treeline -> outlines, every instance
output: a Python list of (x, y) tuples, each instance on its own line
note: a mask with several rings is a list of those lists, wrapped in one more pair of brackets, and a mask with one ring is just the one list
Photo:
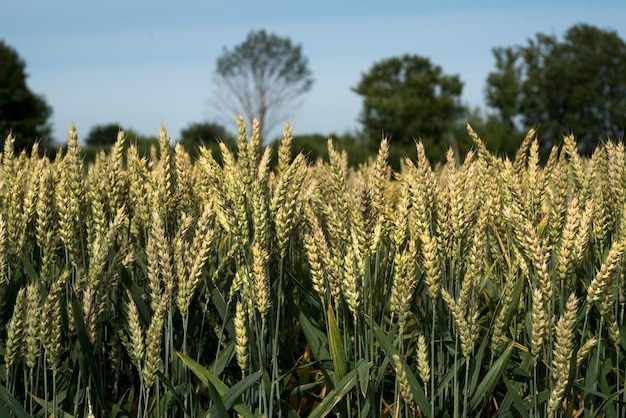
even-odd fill
[[(382, 137), (390, 140), (389, 164), (397, 169), (402, 156), (414, 157), (416, 141), (422, 142), (433, 164), (445, 160), (445, 151), (452, 146), (460, 162), (472, 145), (464, 130), (468, 121), (481, 135), (489, 151), (501, 156), (513, 157), (528, 128), (536, 129), (541, 153), (546, 159), (549, 150), (571, 132), (581, 133), (576, 145), (581, 153), (589, 156), (601, 141), (621, 141), (626, 123), (626, 81), (622, 69), (626, 67), (626, 44), (615, 31), (578, 23), (568, 29), (562, 38), (539, 33), (522, 45), (494, 48), (495, 67), (485, 80), (485, 97), (488, 109), (472, 108), (462, 102), (463, 82), (460, 74), (446, 74), (443, 68), (427, 58), (414, 54), (386, 58), (374, 63), (352, 90), (363, 99), (358, 129), (353, 132), (334, 135), (324, 132), (299, 135), (295, 133), (294, 146), (314, 160), (325, 155), (326, 140), (331, 136), (340, 147), (348, 151), (350, 165), (355, 166), (374, 156)], [(265, 137), (277, 127), (266, 121), (284, 120), (279, 108), (254, 95), (256, 91), (292, 92), (281, 104), (289, 104), (311, 89), (313, 78), (301, 46), (262, 30), (250, 33), (245, 41), (219, 58), (216, 72), (230, 89), (223, 95), (234, 98), (239, 92), (251, 106), (231, 104), (223, 112), (243, 109), (246, 122), (257, 118), (262, 145), (281, 139)], [(29, 149), (35, 141), (50, 155), (54, 147), (49, 120), (51, 109), (41, 97), (29, 91), (25, 82), (24, 63), (13, 49), (0, 41), (0, 137), (5, 138), (10, 132), (19, 140), (15, 144), (16, 150)], [(232, 147), (235, 135), (214, 122), (196, 122), (183, 129), (178, 139), (193, 158), (199, 145), (217, 149), (219, 140)], [(114, 143), (121, 126), (115, 122), (94, 127), (85, 137), (86, 158), (92, 160), (97, 153)], [(126, 129), (125, 134), (146, 155), (159, 140)], [(261, 89), (246, 90), (247, 82), (261, 62), (268, 74), (281, 74), (283, 78), (257, 80)]]

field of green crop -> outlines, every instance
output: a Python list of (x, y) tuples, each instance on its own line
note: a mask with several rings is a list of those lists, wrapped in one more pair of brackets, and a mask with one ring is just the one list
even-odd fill
[(74, 126), (69, 130), (67, 149), (52, 159), (15, 154), (11, 136), (5, 140), (0, 178), (0, 416), (127, 417), (308, 417), (465, 417), (626, 416), (625, 370), (626, 366), (626, 150), (623, 143), (605, 142), (589, 159), (578, 155), (574, 137), (570, 136), (540, 164), (539, 145), (531, 130), (513, 162), (489, 153), (476, 133), (467, 126), (475, 147), (459, 167), (451, 151), (444, 166), (431, 167), (420, 143), (416, 160), (406, 160), (398, 173), (387, 167), (388, 143), (383, 140), (377, 157), (356, 169), (348, 168), (347, 157), (328, 142), (329, 161), (312, 161), (291, 153), (291, 130), (287, 127), (275, 161), (270, 161), (271, 149), (261, 147), (257, 124), (248, 132), (240, 118), (237, 152), (222, 147), (221, 164), (205, 149), (195, 161), (179, 145), (171, 149), (166, 131), (161, 129), (159, 149), (147, 160), (120, 134), (113, 149), (85, 165)]

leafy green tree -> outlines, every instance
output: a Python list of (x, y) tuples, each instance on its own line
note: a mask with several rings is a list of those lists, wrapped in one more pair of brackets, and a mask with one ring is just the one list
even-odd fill
[(86, 146), (101, 147), (108, 147), (112, 145), (116, 142), (118, 134), (120, 130), (124, 130), (119, 123), (110, 123), (109, 124), (97, 125), (92, 127), (85, 139)]
[(140, 157), (151, 157), (159, 147), (159, 140), (157, 136), (145, 136), (131, 129), (124, 129), (119, 123), (108, 123), (93, 126), (85, 138), (85, 145), (82, 149), (85, 157), (85, 161), (92, 162), (101, 151), (108, 152), (116, 141), (120, 131), (124, 131), (125, 139), (124, 150), (126, 150), (131, 144), (135, 146)]
[[(292, 152), (294, 155), (301, 153), (305, 155), (310, 163), (313, 163), (319, 159), (328, 160), (328, 139), (331, 138), (335, 147), (338, 151), (346, 151), (348, 158), (348, 163), (350, 167), (355, 167), (364, 162), (371, 156), (376, 154), (370, 152), (360, 144), (355, 136), (350, 133), (338, 134), (333, 133), (326, 135), (318, 133), (304, 135), (297, 135), (293, 137)], [(275, 152), (278, 148), (278, 143), (274, 148)], [(272, 158), (276, 160), (276, 155)]]
[(42, 97), (31, 92), (26, 83), (27, 75), (25, 71), (25, 64), (15, 50), (0, 40), (0, 135), (3, 141), (10, 131), (16, 139), (15, 144), (16, 150), (29, 149), (35, 141), (44, 146), (48, 146), (53, 142), (51, 136), (51, 127), (49, 120), (52, 110)]
[(197, 123), (192, 123), (182, 130), (180, 134), (180, 142), (184, 145), (199, 146), (207, 143), (208, 142), (223, 141), (231, 138), (231, 136), (222, 125), (216, 123), (206, 122), (195, 122)]
[(204, 146), (211, 149), (214, 156), (219, 155), (219, 141), (223, 141), (230, 148), (235, 148), (235, 140), (226, 130), (222, 125), (215, 123), (205, 122), (199, 123), (192, 123), (182, 130), (180, 134), (180, 143), (193, 158), (197, 157), (199, 147)]
[[(327, 142), (330, 136), (317, 133), (312, 134), (302, 135), (297, 135), (293, 137), (292, 148), (292, 154), (296, 155), (299, 153), (303, 153), (311, 163), (319, 159), (328, 159), (328, 153)], [(278, 149), (278, 144), (276, 144), (273, 149)]]
[(363, 98), (363, 108), (360, 119), (372, 149), (377, 149), (381, 134), (391, 138), (392, 143), (413, 146), (415, 139), (421, 139), (428, 148), (448, 148), (448, 143), (446, 139), (454, 129), (454, 123), (464, 113), (460, 101), (463, 85), (458, 75), (445, 75), (441, 67), (431, 63), (429, 59), (414, 55), (404, 55), (383, 60), (377, 63), (364, 75), (359, 83), (353, 90)]
[(467, 122), (471, 125), (474, 130), (479, 136), (489, 151), (495, 154), (512, 158), (516, 155), (517, 150), (523, 139), (526, 133), (521, 130), (514, 124), (509, 124), (503, 121), (499, 114), (487, 113), (477, 107), (466, 109), (466, 115), (458, 120), (454, 134), (454, 137), (457, 141), (460, 157), (464, 158), (465, 154), (474, 146), (473, 142), (467, 132)]
[(259, 120), (261, 139), (265, 139), (269, 132), (279, 123), (284, 123), (292, 111), (299, 103), (304, 94), (312, 88), (313, 80), (307, 59), (302, 53), (302, 45), (293, 45), (289, 38), (283, 38), (261, 30), (249, 32), (245, 41), (231, 50), (225, 49), (217, 61), (216, 80), (218, 87), (215, 103), (220, 110), (233, 118), (242, 113), (251, 125), (253, 117)]
[(599, 141), (608, 137), (615, 139), (622, 138), (626, 119), (626, 77), (623, 72), (626, 67), (626, 44), (615, 31), (607, 30), (584, 24), (578, 24), (567, 30), (561, 42), (554, 36), (539, 33), (524, 46), (497, 48), (493, 51), (496, 61), (496, 70), (488, 76), (486, 96), (489, 105), (497, 110), (500, 118), (509, 126), (520, 125), (527, 127), (537, 125), (547, 147), (559, 141), (563, 134), (572, 132), (578, 137), (580, 151), (590, 153)]
[(127, 148), (131, 144), (136, 146), (139, 156), (144, 157), (151, 157), (158, 151), (159, 147), (159, 140), (158, 136), (150, 136), (142, 135), (132, 130), (124, 131), (127, 139), (126, 144)]

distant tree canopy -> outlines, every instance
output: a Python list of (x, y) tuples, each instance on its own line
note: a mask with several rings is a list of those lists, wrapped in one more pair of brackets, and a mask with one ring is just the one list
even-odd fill
[(230, 136), (227, 132), (225, 127), (219, 124), (210, 122), (196, 122), (189, 125), (181, 131), (180, 138), (181, 142), (189, 142), (197, 145), (201, 145), (206, 142), (224, 140)]
[(363, 74), (360, 82), (353, 90), (363, 98), (363, 108), (360, 118), (365, 134), (373, 148), (377, 147), (382, 135), (390, 137), (392, 143), (413, 146), (415, 140), (423, 140), (425, 144), (441, 145), (442, 141), (447, 149), (446, 138), (454, 132), (454, 124), (463, 113), (463, 108), (460, 103), (463, 84), (457, 75), (446, 75), (439, 66), (432, 64), (429, 59), (415, 55), (404, 55), (383, 60), (375, 64), (367, 73)]
[(223, 141), (230, 147), (234, 148), (235, 142), (234, 138), (226, 130), (226, 128), (219, 124), (210, 122), (201, 122), (197, 123), (192, 123), (185, 128), (181, 130), (180, 137), (180, 143), (191, 156), (195, 158), (197, 156), (199, 147), (204, 146), (211, 149), (214, 155), (218, 155), (219, 141)]
[(615, 139), (622, 139), (626, 120), (626, 44), (615, 32), (580, 23), (570, 28), (560, 42), (556, 37), (539, 33), (524, 46), (497, 48), (493, 50), (496, 61), (496, 70), (488, 76), (486, 94), (488, 105), (497, 110), (502, 123), (510, 127), (520, 123), (527, 127), (537, 125), (546, 147), (559, 142), (563, 134), (573, 132), (578, 139), (580, 150), (589, 154), (599, 141), (608, 137)]
[(26, 83), (25, 63), (21, 59), (15, 50), (0, 40), (0, 134), (3, 141), (11, 131), (15, 139), (15, 150), (29, 149), (35, 141), (44, 146), (49, 146), (53, 142), (51, 136), (51, 127), (49, 120), (52, 110), (42, 97), (31, 92)]
[(511, 159), (514, 158), (521, 143), (527, 132), (515, 126), (509, 126), (505, 123), (503, 123), (499, 115), (491, 113), (487, 114), (480, 107), (468, 107), (465, 109), (466, 114), (457, 121), (454, 137), (457, 141), (460, 155), (464, 156), (474, 145), (467, 132), (467, 124), (469, 123), (481, 139), (489, 151), (501, 156), (507, 156)]
[(277, 124), (285, 122), (304, 94), (312, 88), (313, 80), (307, 59), (302, 53), (302, 45), (293, 45), (289, 38), (285, 38), (261, 30), (250, 32), (244, 42), (238, 45), (232, 50), (225, 49), (217, 61), (216, 80), (218, 87), (215, 103), (222, 112), (226, 112), (233, 119), (242, 113), (251, 127), (252, 118), (257, 118), (260, 125), (261, 140), (266, 140), (267, 135)]
[(85, 144), (88, 146), (103, 147), (107, 147), (112, 145), (116, 142), (119, 131), (124, 130), (119, 123), (109, 123), (108, 124), (98, 125), (92, 127), (85, 139)]
[(93, 161), (100, 152), (108, 152), (117, 139), (119, 132), (123, 130), (125, 138), (125, 149), (132, 145), (136, 146), (138, 154), (142, 157), (149, 157), (159, 146), (159, 140), (157, 136), (148, 136), (142, 135), (131, 129), (126, 129), (118, 123), (107, 123), (93, 126), (87, 135), (84, 140), (85, 146), (83, 149), (86, 161)]

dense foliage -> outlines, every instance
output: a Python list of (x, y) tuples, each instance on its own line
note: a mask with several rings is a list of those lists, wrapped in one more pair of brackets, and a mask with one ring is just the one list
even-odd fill
[(15, 138), (15, 148), (19, 150), (30, 149), (33, 143), (38, 142), (42, 145), (49, 145), (52, 141), (49, 120), (52, 110), (41, 96), (37, 95), (31, 91), (26, 83), (27, 75), (25, 71), (25, 64), (15, 50), (0, 40), (0, 137), (4, 138), (11, 132)]
[(224, 127), (216, 123), (206, 122), (201, 123), (192, 123), (181, 130), (179, 142), (191, 157), (192, 159), (196, 159), (199, 155), (199, 148), (204, 147), (213, 151), (215, 155), (219, 156), (219, 143), (223, 142), (227, 145), (229, 149), (234, 149), (236, 145), (235, 137), (228, 133)]
[[(372, 145), (377, 143), (382, 134), (398, 144), (414, 146), (415, 140), (420, 140), (433, 146), (442, 145), (437, 141), (446, 141), (454, 132), (454, 124), (463, 113), (460, 101), (463, 85), (458, 75), (445, 75), (441, 67), (431, 63), (429, 59), (414, 55), (405, 55), (401, 57), (394, 57), (382, 60), (374, 64), (362, 77), (359, 83), (353, 90), (363, 98), (363, 107), (360, 118), (366, 136)], [(450, 144), (445, 142), (443, 154)]]
[(84, 141), (85, 145), (88, 147), (109, 147), (115, 144), (118, 132), (124, 130), (120, 124), (116, 123), (108, 123), (99, 125), (92, 126)]
[(488, 76), (486, 95), (488, 104), (497, 110), (503, 122), (511, 128), (516, 122), (539, 126), (540, 135), (548, 146), (559, 141), (562, 135), (574, 131), (578, 136), (581, 151), (590, 155), (600, 141), (610, 138), (618, 140), (623, 138), (626, 121), (626, 77), (622, 70), (626, 65), (626, 44), (615, 31), (601, 29), (590, 25), (579, 24), (569, 28), (561, 41), (555, 36), (538, 33), (534, 39), (529, 40), (527, 45), (493, 49), (497, 68)]
[(534, 130), (529, 133), (513, 162), (491, 155), (471, 128), (467, 129), (476, 149), (459, 165), (450, 151), (444, 164), (433, 169), (419, 143), (415, 159), (406, 159), (400, 171), (391, 173), (387, 164), (388, 143), (382, 140), (377, 157), (355, 170), (347, 168), (347, 156), (328, 141), (328, 160), (309, 163), (301, 154), (293, 155), (289, 127), (278, 147), (276, 166), (270, 170), (270, 148), (261, 148), (258, 123), (249, 137), (240, 119), (236, 152), (221, 145), (222, 165), (204, 148), (194, 163), (179, 143), (172, 151), (166, 131), (161, 129), (158, 153), (142, 159), (121, 133), (109, 155), (102, 153), (85, 168), (75, 128), (70, 129), (67, 151), (53, 160), (15, 153), (13, 136), (5, 141), (0, 180), (0, 325), (0, 414), (4, 416), (229, 416), (348, 416), (377, 417), (420, 416), (546, 416), (551, 414), (619, 417), (625, 415), (626, 299), (626, 148), (611, 141), (597, 148), (590, 160), (579, 155), (572, 136), (541, 167)]

